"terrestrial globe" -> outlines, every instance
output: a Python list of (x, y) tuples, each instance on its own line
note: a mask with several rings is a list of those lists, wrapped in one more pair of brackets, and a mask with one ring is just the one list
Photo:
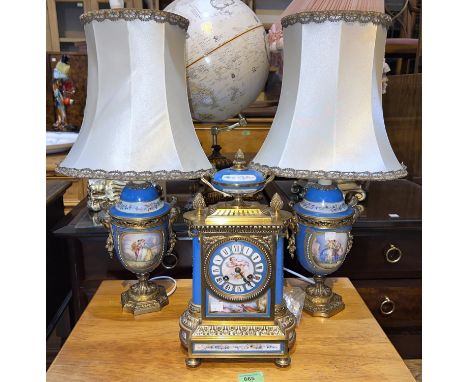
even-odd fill
[(193, 119), (205, 122), (221, 122), (238, 114), (255, 100), (264, 87), (269, 73), (269, 51), (266, 34), (263, 25), (255, 14), (246, 4), (239, 0), (176, 0), (165, 8), (165, 10), (183, 16), (191, 21), (187, 32), (186, 59), (188, 94)]

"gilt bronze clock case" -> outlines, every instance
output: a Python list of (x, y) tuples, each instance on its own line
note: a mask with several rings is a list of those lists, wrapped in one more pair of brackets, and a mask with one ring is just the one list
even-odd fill
[[(285, 237), (295, 238), (289, 232), (295, 224), (291, 213), (281, 210), (282, 202), (277, 194), (269, 206), (254, 202), (246, 202), (241, 199), (247, 193), (233, 192), (237, 198), (231, 202), (223, 202), (207, 207), (200, 193), (194, 200), (194, 210), (183, 214), (189, 226), (189, 232), (193, 239), (193, 281), (192, 298), (187, 309), (180, 318), (180, 340), (188, 351), (187, 366), (199, 366), (202, 359), (211, 358), (273, 358), (278, 366), (288, 366), (290, 362), (289, 350), (295, 341), (295, 318), (287, 308), (283, 299), (283, 262)], [(236, 166), (242, 179), (249, 179), (254, 175), (257, 183), (267, 183), (262, 173), (250, 174), (251, 170), (239, 166), (240, 156), (238, 152), (234, 168), (218, 171), (216, 179), (237, 181), (232, 171)], [(222, 185), (223, 190), (245, 186), (237, 185)], [(252, 189), (252, 183), (246, 183), (246, 189)], [(262, 188), (255, 184), (255, 192)], [(222, 179), (223, 171), (229, 176)]]

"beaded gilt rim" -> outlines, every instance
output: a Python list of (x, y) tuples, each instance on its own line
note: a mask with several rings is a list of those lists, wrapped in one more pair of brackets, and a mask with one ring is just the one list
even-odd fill
[(168, 171), (164, 170), (155, 172), (149, 171), (138, 172), (134, 171), (107, 171), (99, 169), (93, 170), (89, 168), (79, 169), (58, 166), (55, 171), (58, 173), (68, 176), (78, 178), (102, 179), (123, 180), (138, 180), (142, 181), (147, 180), (179, 180), (200, 178), (203, 174), (215, 172), (214, 168), (208, 169), (203, 169), (198, 171), (186, 172), (175, 170)]
[(358, 22), (362, 24), (368, 23), (372, 23), (376, 25), (380, 25), (387, 28), (391, 25), (392, 21), (391, 17), (383, 13), (368, 11), (349, 11), (332, 10), (328, 11), (315, 11), (298, 13), (283, 17), (281, 20), (282, 27), (286, 28), (297, 23), (305, 24), (312, 23), (322, 23), (327, 21), (334, 22), (342, 21), (351, 23)]
[(109, 9), (86, 12), (80, 18), (82, 24), (84, 25), (93, 21), (101, 22), (106, 20), (115, 21), (120, 20), (131, 21), (135, 20), (146, 21), (154, 21), (160, 23), (168, 23), (172, 25), (176, 25), (187, 31), (189, 24), (189, 20), (179, 15), (173, 13), (148, 9), (126, 9), (123, 8), (119, 9)]
[(267, 171), (275, 175), (288, 178), (311, 179), (323, 179), (346, 180), (371, 180), (378, 181), (393, 180), (407, 176), (406, 166), (402, 163), (402, 169), (393, 171), (383, 172), (352, 172), (330, 171), (321, 171), (297, 170), (290, 168), (286, 168), (272, 167), (251, 162), (249, 167), (260, 171)]

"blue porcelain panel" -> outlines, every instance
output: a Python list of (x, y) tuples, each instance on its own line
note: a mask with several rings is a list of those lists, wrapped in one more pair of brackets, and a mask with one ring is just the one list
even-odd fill
[(284, 276), (283, 274), (284, 252), (284, 237), (279, 237), (277, 242), (276, 261), (276, 282), (275, 286), (276, 286), (275, 304), (281, 304), (283, 297), (283, 280)]
[(194, 304), (201, 305), (202, 301), (201, 286), (201, 255), (200, 240), (197, 236), (192, 239), (192, 252), (193, 250), (192, 256), (193, 260), (192, 283), (192, 301)]
[(169, 212), (171, 208), (171, 206), (169, 203), (163, 202), (162, 207), (155, 212), (143, 213), (131, 213), (119, 211), (116, 207), (117, 206), (112, 206), (109, 211), (111, 215), (116, 217), (123, 218), (155, 218), (159, 216), (163, 215)]
[(219, 171), (215, 173), (212, 180), (218, 183), (233, 184), (250, 184), (262, 182), (266, 179), (261, 172), (251, 169), (247, 169), (237, 170), (230, 168)]
[(212, 183), (215, 188), (221, 191), (231, 194), (248, 194), (257, 192), (262, 188), (265, 181), (265, 177), (261, 172), (251, 169), (243, 169), (239, 170), (231, 168), (221, 170), (215, 173), (212, 180)]
[(243, 342), (229, 343), (192, 343), (192, 355), (203, 354), (241, 354), (258, 353), (283, 355), (285, 352), (285, 346), (284, 342), (275, 342), (271, 341), (265, 342), (261, 342), (241, 341)]
[(354, 214), (354, 209), (348, 206), (347, 206), (345, 211), (336, 213), (328, 213), (312, 212), (303, 208), (300, 204), (301, 203), (296, 203), (293, 207), (294, 210), (299, 214), (307, 216), (319, 217), (334, 218), (338, 218), (343, 217), (350, 216)]

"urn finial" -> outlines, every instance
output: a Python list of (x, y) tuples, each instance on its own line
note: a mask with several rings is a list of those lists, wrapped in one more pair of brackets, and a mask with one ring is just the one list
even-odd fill
[(245, 162), (245, 157), (243, 151), (240, 149), (239, 148), (235, 155), (233, 163), (234, 163), (234, 166), (232, 167), (239, 169), (245, 168), (246, 160)]

